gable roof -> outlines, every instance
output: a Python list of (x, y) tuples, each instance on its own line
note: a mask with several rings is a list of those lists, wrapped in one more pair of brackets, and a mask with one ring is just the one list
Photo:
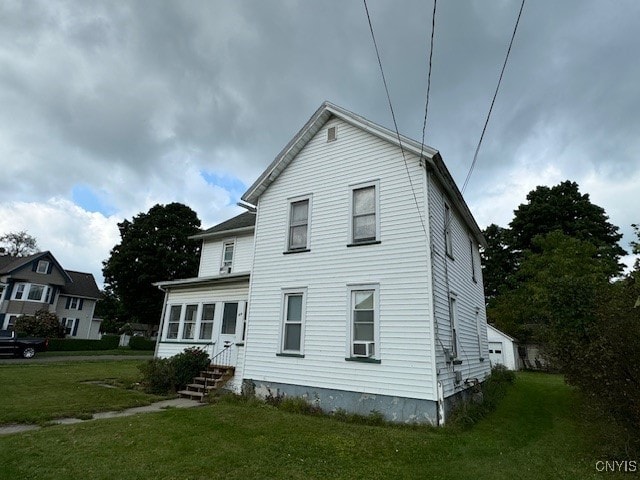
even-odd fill
[(399, 147), (420, 157), (431, 168), (481, 246), (486, 246), (486, 242), (461, 193), (437, 150), (372, 122), (363, 117), (330, 102), (325, 101), (301, 129), (275, 158), (266, 169), (241, 197), (244, 202), (255, 205), (262, 194), (278, 177), (304, 147), (309, 142), (331, 117), (335, 117), (351, 125)]
[(256, 214), (252, 212), (245, 212), (210, 228), (198, 234), (188, 237), (194, 239), (208, 238), (220, 236), (226, 236), (231, 234), (246, 233), (252, 232), (255, 226)]
[(66, 270), (61, 266), (50, 251), (45, 251), (23, 257), (18, 257), (0, 256), (0, 275), (5, 274), (10, 274), (23, 267), (46, 256), (50, 260), (52, 261), (69, 283), (72, 280)]
[(487, 328), (492, 330), (497, 334), (504, 337), (513, 342), (518, 342), (518, 340), (505, 333), (498, 329), (494, 326), (488, 323), (487, 324)]
[(72, 278), (72, 282), (66, 284), (62, 289), (62, 294), (66, 295), (98, 299), (100, 296), (100, 292), (97, 286), (94, 276), (90, 273), (73, 271), (67, 270), (68, 275)]

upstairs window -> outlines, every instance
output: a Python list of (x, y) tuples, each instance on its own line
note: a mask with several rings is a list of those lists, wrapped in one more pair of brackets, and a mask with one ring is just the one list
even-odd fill
[(51, 291), (50, 287), (43, 285), (23, 283), (18, 283), (15, 288), (12, 299), (17, 300), (39, 302), (48, 302), (51, 297)]
[(4, 293), (6, 289), (6, 286), (4, 284), (0, 284), (0, 303), (4, 298)]
[(452, 240), (451, 225), (452, 219), (451, 210), (448, 204), (445, 204), (444, 215), (444, 227), (445, 245), (446, 253), (449, 257), (453, 258), (453, 249)]
[(287, 250), (294, 251), (304, 250), (308, 249), (309, 223), (309, 198), (305, 198), (290, 202), (288, 237)]
[(44, 260), (40, 260), (37, 265), (36, 272), (40, 274), (47, 274), (49, 271), (49, 262)]
[(472, 280), (477, 283), (476, 271), (475, 250), (473, 241), (470, 237), (469, 241), (470, 249), (470, 260), (471, 266)]
[(351, 210), (351, 240), (352, 244), (359, 244), (375, 242), (379, 240), (378, 189), (377, 182), (352, 187)]
[(233, 261), (235, 245), (235, 243), (232, 239), (231, 241), (227, 241), (223, 243), (223, 251), (222, 262), (220, 272), (223, 273), (231, 273)]

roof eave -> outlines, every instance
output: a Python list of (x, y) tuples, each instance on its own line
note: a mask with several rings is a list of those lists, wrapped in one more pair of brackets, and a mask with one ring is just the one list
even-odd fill
[(187, 237), (190, 239), (196, 240), (201, 239), (208, 239), (215, 238), (226, 237), (248, 233), (253, 233), (255, 229), (254, 225), (250, 227), (243, 227), (239, 228), (220, 231), (208, 233), (202, 233)]
[(249, 280), (250, 276), (250, 272), (241, 272), (222, 275), (203, 277), (197, 277), (167, 281), (156, 282), (152, 284), (157, 287), (162, 291), (166, 291), (172, 288), (183, 288), (198, 285), (233, 283), (245, 280)]

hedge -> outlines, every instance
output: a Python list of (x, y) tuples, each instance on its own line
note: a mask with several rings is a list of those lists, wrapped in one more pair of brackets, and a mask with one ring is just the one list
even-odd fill
[(155, 350), (156, 341), (147, 339), (143, 337), (134, 336), (129, 339), (129, 346), (132, 350), (136, 350), (151, 351)]
[(102, 340), (74, 339), (68, 339), (70, 338), (61, 339), (55, 338), (49, 339), (48, 351), (81, 351), (104, 350), (118, 349), (120, 336), (118, 335), (103, 335)]

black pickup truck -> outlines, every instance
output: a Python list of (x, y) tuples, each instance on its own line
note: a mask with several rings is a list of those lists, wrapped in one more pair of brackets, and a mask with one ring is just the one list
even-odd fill
[(14, 331), (6, 330), (0, 330), (0, 357), (11, 356), (20, 356), (27, 359), (35, 356), (36, 352), (46, 351), (48, 344), (48, 339), (28, 337), (17, 337)]

